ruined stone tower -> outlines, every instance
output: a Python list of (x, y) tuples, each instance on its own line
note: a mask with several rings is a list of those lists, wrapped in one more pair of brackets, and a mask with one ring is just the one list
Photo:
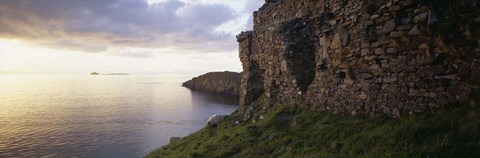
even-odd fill
[(240, 58), (244, 68), (240, 96), (240, 111), (246, 119), (258, 116), (275, 106), (292, 105), (321, 110), (365, 115), (384, 114), (394, 117), (431, 111), (441, 106), (468, 100), (470, 94), (478, 90), (480, 75), (479, 25), (480, 21), (479, 6), (476, 0), (466, 1), (440, 1), (436, 4), (432, 1), (394, 0), (381, 1), (349, 0), (269, 0), (254, 15), (254, 27), (252, 31), (243, 32), (237, 36), (240, 47)]

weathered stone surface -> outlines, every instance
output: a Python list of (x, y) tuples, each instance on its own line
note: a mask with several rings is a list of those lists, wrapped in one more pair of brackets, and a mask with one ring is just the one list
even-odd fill
[(281, 61), (281, 65), (280, 63), (281, 67), (280, 68), (282, 72), (287, 72), (288, 70), (287, 64), (285, 60)]
[(420, 30), (418, 25), (415, 25), (408, 33), (409, 36), (415, 36), (423, 34), (422, 33)]
[(358, 95), (359, 99), (365, 100), (368, 99), (368, 95), (364, 93), (360, 94), (359, 97)]
[[(466, 45), (470, 43), (477, 43), (478, 36), (467, 32), (468, 38), (461, 39), (469, 42), (452, 45), (445, 37), (461, 37), (465, 35), (442, 35), (432, 34), (432, 30), (422, 30), (442, 17), (434, 17), (449, 15), (450, 11), (441, 15), (435, 13), (435, 9), (426, 4), (411, 0), (401, 1), (390, 0), (379, 3), (379, 9), (366, 16), (363, 10), (366, 4), (360, 0), (342, 1), (277, 0), (273, 3), (265, 4), (254, 16), (254, 31), (244, 32), (238, 36), (240, 57), (244, 71), (241, 84), (239, 112), (244, 115), (244, 120), (258, 118), (278, 105), (294, 105), (333, 112), (368, 115), (382, 113), (392, 117), (399, 117), (404, 114), (411, 114), (427, 112), (449, 103), (465, 101), (476, 86), (471, 84), (480, 83), (480, 50), (477, 45)], [(461, 21), (475, 21), (475, 16)]]
[(397, 37), (401, 37), (405, 35), (406, 34), (402, 31), (393, 31), (395, 32), (391, 32), (389, 36), (394, 38)]
[(383, 53), (383, 48), (376, 48), (375, 50), (375, 54), (378, 55), (384, 54)]
[(428, 12), (424, 12), (424, 13), (419, 14), (414, 17), (414, 21), (417, 23), (425, 22), (427, 20), (428, 16)]
[(362, 73), (357, 76), (361, 79), (367, 80), (372, 78), (374, 76), (372, 74), (368, 73)]
[(390, 33), (391, 32), (395, 29), (396, 24), (394, 19), (392, 19), (388, 21), (384, 24), (383, 29), (383, 33), (386, 34)]
[(341, 44), (341, 35), (338, 33), (336, 33), (331, 44), (330, 48), (335, 49), (336, 49), (340, 48)]
[(344, 47), (345, 47), (349, 44), (350, 40), (350, 35), (348, 31), (347, 29), (346, 31), (346, 29), (342, 27), (342, 28), (339, 29), (341, 40), (343, 48)]
[(361, 49), (361, 56), (365, 56), (369, 55), (369, 51), (370, 53), (369, 49), (364, 48), (366, 49)]
[(470, 76), (470, 69), (468, 65), (462, 64), (463, 65), (459, 65), (457, 72), (457, 74), (461, 77), (466, 77)]
[(211, 72), (194, 78), (190, 80), (183, 83), (182, 85), (193, 90), (195, 90), (216, 94), (229, 95), (234, 96), (238, 96), (240, 92), (241, 74), (242, 73), (230, 72), (227, 71), (223, 72)]
[(397, 50), (394, 48), (391, 47), (386, 49), (386, 53), (389, 54), (397, 53)]
[(398, 80), (397, 79), (397, 78), (384, 78), (383, 81), (383, 83), (393, 83)]

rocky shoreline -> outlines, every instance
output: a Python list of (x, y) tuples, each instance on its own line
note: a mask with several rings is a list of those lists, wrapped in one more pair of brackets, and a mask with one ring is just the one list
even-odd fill
[(190, 80), (183, 83), (182, 86), (186, 87), (192, 90), (205, 92), (213, 94), (217, 94), (238, 97), (239, 95), (241, 79), (241, 73), (226, 71), (223, 72), (211, 72), (195, 77)]

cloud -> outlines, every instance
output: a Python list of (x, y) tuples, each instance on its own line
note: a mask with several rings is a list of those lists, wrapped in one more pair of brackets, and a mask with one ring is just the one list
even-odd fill
[(155, 55), (155, 51), (147, 49), (137, 48), (131, 48), (113, 47), (109, 47), (107, 51), (106, 50), (106, 54), (112, 55), (129, 57), (138, 58), (153, 58)]
[(59, 40), (52, 43), (41, 43), (41, 45), (48, 46), (53, 48), (66, 49), (77, 50), (83, 52), (100, 52), (106, 50), (107, 47), (103, 45), (97, 45), (92, 43), (88, 43), (78, 42), (70, 40)]
[(246, 0), (245, 5), (245, 7), (243, 11), (242, 12), (250, 14), (254, 11), (258, 10), (264, 3), (264, 1), (258, 0)]
[[(192, 49), (201, 52), (217, 52), (235, 49), (236, 43), (232, 34), (215, 31), (216, 27), (233, 20), (237, 19), (240, 15), (232, 9), (223, 4), (203, 3), (187, 3), (177, 0), (166, 0), (149, 5), (145, 0), (0, 0), (0, 38), (18, 38), (43, 46), (92, 52), (100, 52), (109, 51), (111, 47), (154, 48), (169, 48), (173, 50)], [(134, 53), (130, 51), (123, 51), (120, 55), (140, 57), (151, 57), (151, 54)]]
[[(246, 0), (246, 2), (244, 10), (242, 11), (243, 13), (252, 15), (253, 10), (254, 11), (257, 11), (264, 3), (264, 1), (254, 0)], [(249, 16), (248, 21), (246, 25), (246, 28), (250, 30), (253, 29), (253, 16)]]

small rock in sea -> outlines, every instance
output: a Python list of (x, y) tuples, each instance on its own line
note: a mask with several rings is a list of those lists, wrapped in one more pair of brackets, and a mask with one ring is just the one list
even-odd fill
[(222, 122), (224, 119), (224, 115), (216, 114), (212, 116), (208, 119), (207, 124), (210, 126), (215, 126)]
[(169, 140), (169, 144), (176, 142), (182, 139), (180, 138), (182, 137), (170, 137)]

